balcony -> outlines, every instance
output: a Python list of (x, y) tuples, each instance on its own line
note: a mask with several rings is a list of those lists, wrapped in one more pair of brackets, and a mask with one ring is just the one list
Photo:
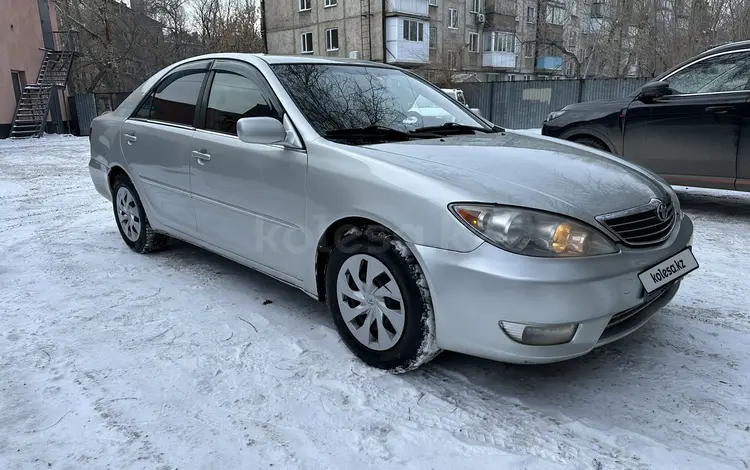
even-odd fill
[(482, 58), (482, 67), (503, 68), (515, 68), (517, 64), (517, 54), (510, 52), (484, 52)]
[(517, 21), (521, 19), (519, 15), (518, 7), (515, 0), (497, 0), (493, 1), (486, 1), (485, 12), (486, 22), (485, 27), (506, 30), (515, 30)]
[(537, 70), (554, 71), (562, 71), (562, 66), (563, 58), (560, 56), (541, 56), (537, 58), (536, 68)]
[(429, 63), (429, 22), (411, 17), (387, 17), (386, 22), (386, 63), (409, 65), (417, 65)]
[(427, 18), (429, 17), (429, 4), (428, 0), (386, 0), (386, 14), (390, 16), (396, 14), (422, 17)]

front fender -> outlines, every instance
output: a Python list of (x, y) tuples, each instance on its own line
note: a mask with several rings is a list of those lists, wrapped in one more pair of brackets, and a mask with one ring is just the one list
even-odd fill
[(578, 126), (567, 130), (562, 133), (559, 138), (566, 140), (573, 140), (573, 138), (580, 136), (592, 136), (604, 142), (615, 155), (621, 155), (622, 145), (622, 137), (620, 132), (620, 138), (616, 141), (600, 129), (592, 126)]

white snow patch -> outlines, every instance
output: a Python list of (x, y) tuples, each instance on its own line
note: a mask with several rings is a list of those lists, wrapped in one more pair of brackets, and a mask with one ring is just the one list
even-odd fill
[(702, 268), (688, 276), (675, 300), (637, 334), (579, 359), (545, 366), (510, 366), (445, 352), (415, 373), (393, 375), (363, 366), (340, 341), (325, 307), (296, 290), (205, 251), (182, 244), (155, 255), (137, 255), (125, 247), (116, 228), (109, 203), (96, 193), (87, 173), (88, 139), (47, 136), (41, 139), (0, 142), (0, 468), (103, 468), (464, 469), (524, 468), (529, 469), (747, 469), (750, 465), (750, 306), (750, 255), (745, 235), (750, 232), (750, 196), (738, 193), (677, 188), (683, 207), (696, 224), (694, 252)]

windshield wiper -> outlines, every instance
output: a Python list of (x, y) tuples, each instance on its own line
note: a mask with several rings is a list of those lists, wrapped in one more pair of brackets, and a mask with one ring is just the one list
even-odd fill
[(488, 133), (495, 131), (478, 127), (449, 122), (441, 125), (420, 127), (409, 132), (413, 134), (433, 133), (437, 133), (446, 131), (451, 132), (467, 133), (477, 131)]
[(429, 132), (420, 133), (419, 136), (388, 127), (377, 125), (372, 125), (367, 127), (357, 128), (352, 128), (338, 129), (327, 131), (323, 136), (327, 138), (351, 138), (355, 139), (372, 138), (384, 138), (403, 141), (429, 137), (439, 138), (439, 135), (430, 135)]

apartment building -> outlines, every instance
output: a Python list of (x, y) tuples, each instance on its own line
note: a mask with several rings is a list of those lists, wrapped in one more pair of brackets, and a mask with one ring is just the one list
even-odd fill
[(437, 82), (520, 80), (574, 76), (579, 62), (572, 59), (580, 53), (579, 40), (590, 17), (590, 0), (274, 0), (265, 2), (265, 16), (267, 51), (272, 54), (309, 54), (327, 56), (363, 58), (410, 68)]

